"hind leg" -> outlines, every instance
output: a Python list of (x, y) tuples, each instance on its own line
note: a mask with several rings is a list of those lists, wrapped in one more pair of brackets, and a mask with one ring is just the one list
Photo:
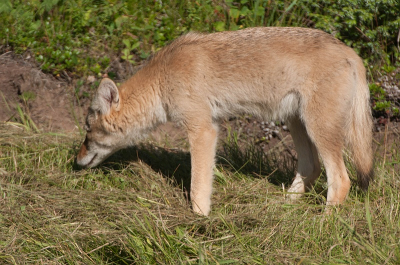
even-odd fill
[(322, 156), (327, 174), (328, 188), (327, 201), (327, 205), (336, 205), (340, 204), (345, 200), (350, 189), (351, 183), (348, 175), (346, 170), (342, 155), (340, 150), (340, 155), (332, 153)]
[(315, 146), (308, 135), (305, 127), (299, 118), (296, 117), (287, 122), (294, 142), (298, 158), (298, 167), (296, 176), (288, 192), (292, 194), (287, 195), (291, 200), (295, 200), (301, 197), (303, 193), (310, 189), (314, 182), (319, 176), (321, 172), (320, 164), (317, 150)]
[[(350, 188), (350, 181), (344, 162), (342, 153), (344, 146), (344, 135), (345, 135), (343, 122), (346, 117), (344, 113), (331, 111), (329, 115), (319, 115), (326, 117), (323, 119), (314, 115), (309, 114), (313, 112), (307, 112), (305, 116), (305, 122), (308, 134), (310, 138), (315, 145), (322, 160), (326, 170), (328, 186), (327, 205), (335, 205), (340, 204), (345, 200)], [(322, 108), (318, 109), (321, 111)]]

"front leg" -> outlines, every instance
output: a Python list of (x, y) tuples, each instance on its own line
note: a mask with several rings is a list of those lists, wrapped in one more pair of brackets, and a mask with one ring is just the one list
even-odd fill
[(211, 122), (202, 122), (194, 124), (188, 124), (188, 136), (190, 145), (191, 161), (191, 183), (190, 196), (192, 203), (193, 210), (198, 214), (207, 215), (209, 214), (211, 205), (211, 200), (213, 176), (214, 162), (215, 153), (217, 138), (217, 127)]

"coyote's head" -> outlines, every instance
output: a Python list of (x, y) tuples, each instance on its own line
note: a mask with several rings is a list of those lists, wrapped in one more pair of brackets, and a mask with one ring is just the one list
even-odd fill
[(86, 138), (80, 149), (79, 153), (76, 160), (77, 164), (83, 167), (92, 167), (96, 166), (103, 161), (109, 156), (118, 150), (126, 146), (126, 130), (123, 130), (117, 122), (121, 106), (120, 97), (118, 89), (112, 80), (105, 78), (101, 82), (92, 102), (86, 119), (86, 123), (84, 127), (87, 133)]

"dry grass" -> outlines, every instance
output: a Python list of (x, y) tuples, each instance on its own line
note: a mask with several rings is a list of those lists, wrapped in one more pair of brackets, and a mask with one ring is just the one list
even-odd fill
[[(189, 153), (150, 146), (144, 146), (125, 150), (116, 154), (96, 169), (80, 170), (74, 167), (74, 158), (82, 137), (78, 135), (44, 134), (28, 133), (16, 125), (0, 124), (0, 263), (9, 264), (232, 264), (348, 264), (400, 264), (400, 177), (393, 167), (400, 162), (398, 155), (393, 155), (384, 162), (378, 158), (376, 180), (367, 194), (359, 192), (357, 188), (353, 188), (346, 203), (329, 215), (324, 214), (324, 195), (327, 188), (322, 176), (315, 189), (297, 204), (287, 204), (280, 182), (289, 183), (293, 173), (293, 161), (284, 161), (273, 156), (265, 157), (255, 149), (244, 152), (230, 142), (220, 154), (214, 185), (213, 208), (210, 217), (199, 217), (190, 210), (186, 197), (190, 167)], [(387, 151), (394, 148), (386, 146), (381, 146)]]

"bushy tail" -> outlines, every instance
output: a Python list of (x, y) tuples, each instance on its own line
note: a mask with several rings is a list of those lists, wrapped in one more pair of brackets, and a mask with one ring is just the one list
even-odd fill
[(353, 103), (351, 109), (351, 119), (348, 125), (346, 139), (352, 151), (354, 163), (356, 168), (359, 186), (363, 189), (367, 190), (370, 182), (373, 180), (373, 161), (372, 138), (373, 123), (372, 118), (370, 104), (370, 94), (366, 78), (365, 69), (361, 62), (355, 65), (356, 79), (356, 92), (353, 98)]

